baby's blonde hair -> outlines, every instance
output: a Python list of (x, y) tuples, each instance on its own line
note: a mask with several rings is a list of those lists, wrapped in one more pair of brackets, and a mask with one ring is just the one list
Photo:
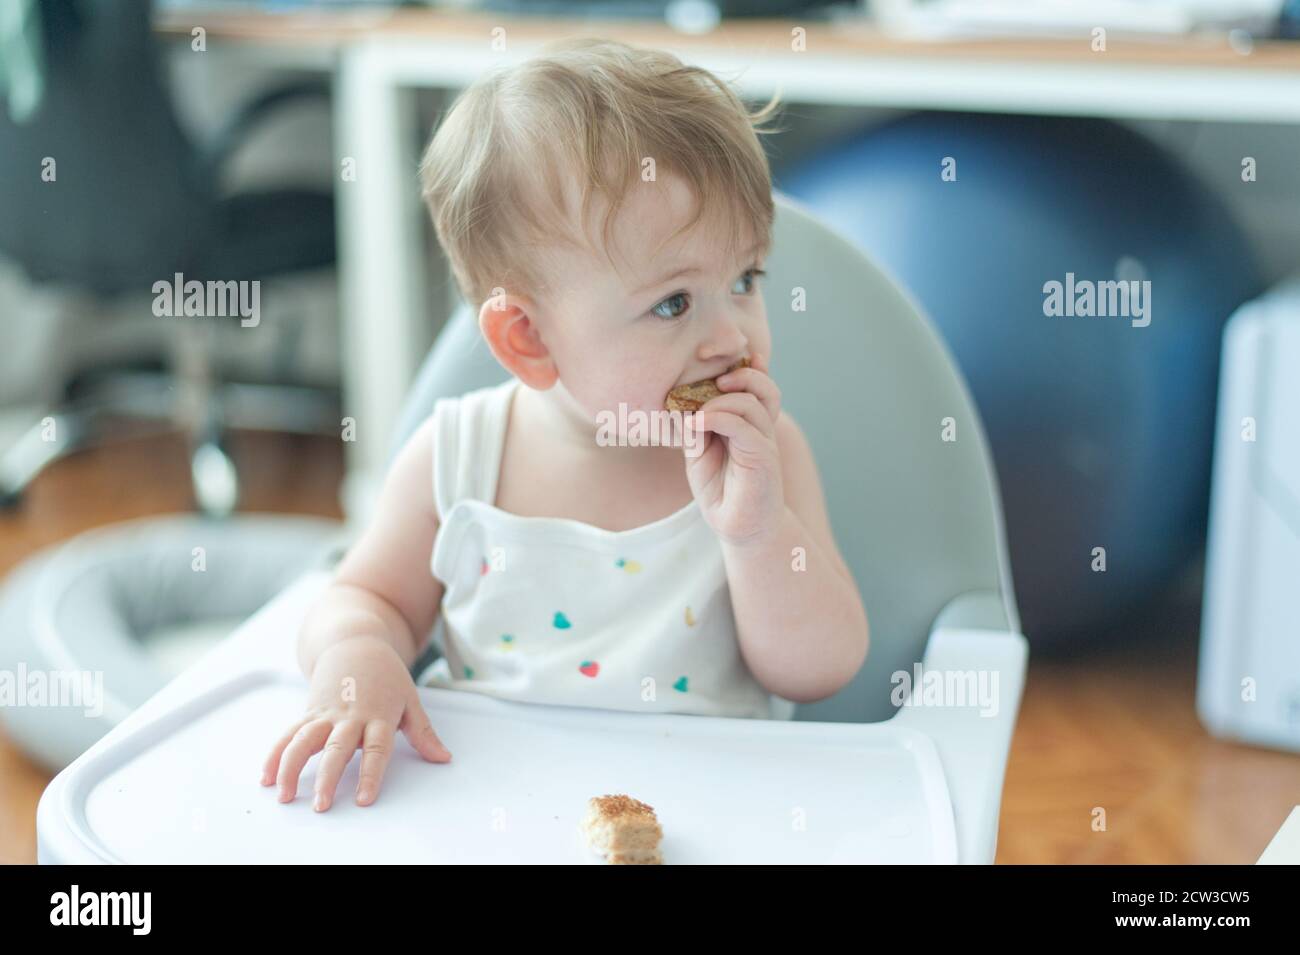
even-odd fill
[[(653, 160), (655, 181), (670, 173), (683, 178), (694, 200), (694, 216), (665, 243), (709, 215), (712, 222), (730, 224), (726, 241), (729, 262), (743, 241), (756, 241), (770, 249), (774, 210), (769, 164), (756, 134), (777, 132), (763, 125), (777, 108), (777, 97), (752, 115), (729, 85), (702, 68), (686, 65), (669, 53), (591, 36), (550, 43), (539, 55), (513, 67), (493, 70), (460, 94), (430, 142), (420, 167), (423, 196), (462, 297), (477, 309), (499, 288), (540, 298), (549, 294), (545, 250), (561, 242), (589, 248), (584, 238), (591, 201), (599, 193), (609, 202), (601, 233), (607, 249), (610, 227), (633, 183), (641, 183), (646, 159)], [(581, 176), (581, 215), (575, 235), (563, 198), (563, 177)]]

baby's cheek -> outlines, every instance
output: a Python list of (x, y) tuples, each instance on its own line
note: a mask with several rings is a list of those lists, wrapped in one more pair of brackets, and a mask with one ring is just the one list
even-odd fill
[(656, 382), (647, 384), (641, 384), (629, 390), (625, 399), (628, 409), (643, 412), (656, 412), (664, 410), (664, 403), (666, 395), (673, 385), (671, 381), (667, 383)]
[(636, 406), (639, 399), (627, 389), (626, 383), (615, 380), (605, 381), (586, 381), (577, 389), (569, 389), (579, 403), (594, 419), (598, 416), (607, 414), (618, 415), (621, 403), (627, 411)]
[(609, 381), (601, 390), (593, 401), (597, 406), (617, 413), (621, 405), (625, 412), (642, 412), (656, 410), (662, 408), (664, 396), (670, 386), (661, 386), (657, 383), (649, 383), (628, 378)]

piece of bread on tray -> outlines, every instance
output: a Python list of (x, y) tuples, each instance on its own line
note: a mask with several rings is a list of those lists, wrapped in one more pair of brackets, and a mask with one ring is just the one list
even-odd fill
[(579, 826), (588, 844), (594, 851), (604, 855), (608, 864), (662, 864), (660, 844), (662, 830), (652, 807), (627, 795), (618, 794), (594, 797), (589, 800), (587, 814)]

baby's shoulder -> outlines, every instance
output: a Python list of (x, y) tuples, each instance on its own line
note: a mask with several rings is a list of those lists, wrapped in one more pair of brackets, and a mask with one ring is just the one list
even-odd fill
[(476, 419), (485, 415), (501, 415), (509, 405), (510, 398), (518, 384), (517, 380), (512, 377), (504, 382), (497, 384), (483, 386), (456, 394), (440, 396), (434, 402), (428, 419), (443, 418), (449, 416), (454, 416), (459, 419)]

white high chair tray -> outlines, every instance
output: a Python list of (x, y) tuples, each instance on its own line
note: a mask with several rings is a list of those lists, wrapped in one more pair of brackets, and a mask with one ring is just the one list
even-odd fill
[(38, 853), (41, 863), (317, 863), (422, 862), (603, 863), (582, 844), (577, 828), (590, 796), (622, 792), (653, 805), (664, 829), (664, 863), (957, 862), (957, 844), (949, 786), (931, 737), (894, 720), (871, 724), (732, 719), (523, 704), (463, 691), (419, 689), (436, 730), (454, 755), (450, 764), (423, 761), (400, 733), (376, 803), (360, 808), (353, 802), (360, 759), (351, 759), (328, 812), (310, 808), (319, 753), (306, 764), (293, 803), (280, 804), (276, 788), (259, 785), (261, 766), (276, 736), (301, 716), (307, 685), (295, 662), (296, 629), (329, 574), (317, 573), (303, 577), (123, 721), (51, 781), (38, 806)]
[(100, 750), (61, 781), (62, 839), (43, 832), (44, 847), (63, 845), (70, 857), (42, 859), (49, 862), (202, 863), (603, 863), (583, 844), (577, 828), (589, 796), (624, 792), (653, 805), (664, 829), (664, 863), (801, 863), (957, 861), (953, 815), (941, 766), (931, 740), (917, 732), (880, 724), (783, 722), (637, 713), (522, 704), (465, 692), (426, 688), (420, 690), (438, 733), (454, 754), (450, 764), (426, 763), (400, 736), (378, 800), (364, 809), (353, 802), (360, 759), (350, 761), (330, 810), (318, 814), (310, 807), (318, 753), (303, 771), (295, 801), (281, 805), (275, 788), (259, 785), (260, 765), (275, 733), (301, 714), (305, 684), (291, 675), (262, 669), (235, 678)]

